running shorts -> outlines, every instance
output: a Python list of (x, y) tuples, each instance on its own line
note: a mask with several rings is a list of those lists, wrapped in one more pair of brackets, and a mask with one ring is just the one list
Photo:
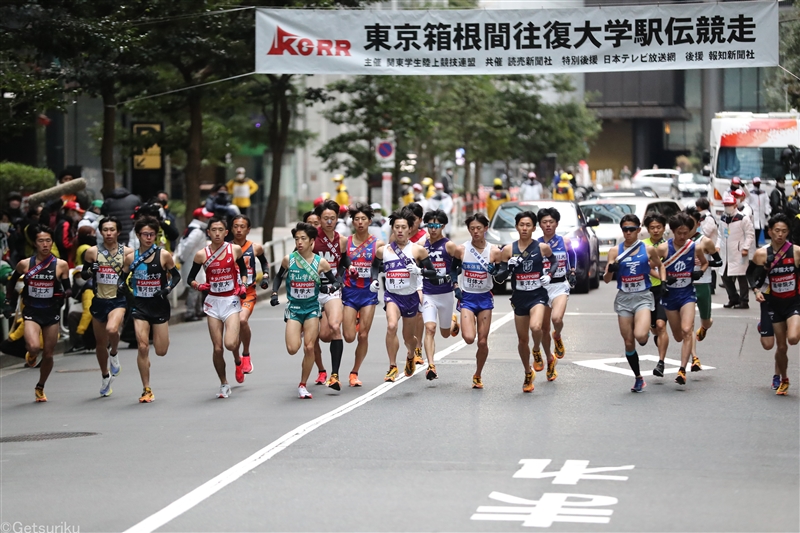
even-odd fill
[(525, 316), (529, 315), (531, 310), (537, 305), (541, 305), (548, 306), (549, 302), (548, 291), (543, 287), (530, 291), (513, 291), (511, 299), (511, 303), (515, 316)]
[(474, 293), (463, 291), (462, 294), (462, 299), (459, 308), (469, 310), (476, 316), (481, 312), (487, 310), (491, 310), (494, 308), (493, 301), (493, 296), (491, 292)]
[(454, 298), (452, 292), (440, 294), (423, 294), (423, 306), (422, 311), (424, 323), (438, 322), (440, 329), (450, 329), (452, 322), (452, 318), (454, 306)]
[(787, 319), (793, 316), (800, 315), (800, 301), (796, 298), (789, 299), (785, 302), (778, 299), (768, 297), (768, 301), (771, 320), (772, 323), (782, 323), (787, 321)]
[(321, 314), (321, 308), (317, 301), (314, 301), (315, 305), (303, 305), (291, 304), (287, 305), (284, 315), (284, 321), (287, 322), (291, 320), (298, 322), (302, 325), (308, 320), (319, 318)]
[(570, 292), (570, 287), (568, 281), (563, 281), (554, 283), (552, 282), (545, 286), (548, 296), (548, 306), (552, 307), (554, 301), (558, 296), (565, 295), (569, 296)]
[(697, 303), (697, 297), (693, 287), (682, 289), (665, 290), (662, 294), (661, 303), (666, 311), (679, 311), (684, 305)]
[(344, 286), (342, 290), (342, 299), (343, 305), (359, 310), (361, 308), (373, 305), (378, 305), (379, 302), (377, 293), (373, 293), (368, 286), (363, 288), (351, 287)]
[(407, 295), (400, 295), (385, 291), (384, 294), (385, 310), (390, 301), (399, 307), (402, 317), (407, 318), (413, 318), (419, 314), (420, 301), (417, 292)]
[(57, 306), (51, 306), (42, 308), (26, 306), (22, 309), (22, 316), (24, 320), (33, 322), (39, 325), (43, 328), (59, 323), (60, 319), (61, 305)]
[(325, 304), (330, 301), (337, 299), (341, 300), (342, 296), (341, 290), (338, 290), (332, 293), (327, 294), (320, 292), (319, 296), (319, 300), (320, 306), (324, 308)]
[(131, 312), (131, 315), (134, 319), (146, 321), (151, 324), (159, 324), (168, 323), (171, 315), (171, 309), (168, 299), (157, 297), (135, 297)]
[(90, 311), (91, 315), (97, 320), (101, 322), (107, 322), (109, 314), (115, 309), (127, 307), (127, 301), (125, 296), (117, 296), (116, 298), (106, 299), (95, 296), (92, 301)]
[(205, 299), (203, 306), (204, 311), (207, 316), (224, 322), (233, 314), (238, 314), (241, 309), (241, 300), (238, 295), (228, 296), (220, 296), (208, 295)]
[(760, 321), (758, 325), (758, 330), (761, 337), (774, 337), (774, 329), (772, 323), (772, 315), (769, 303), (765, 302), (760, 302), (760, 310), (761, 312)]
[(704, 320), (709, 320), (711, 317), (711, 283), (695, 283), (697, 301), (697, 305), (699, 309), (700, 318)]
[(664, 285), (656, 285), (649, 288), (654, 297), (655, 311), (651, 315), (651, 329), (655, 329), (658, 321), (660, 320), (666, 323), (667, 321), (666, 312), (661, 303), (661, 296), (663, 291), (662, 286)]
[(251, 314), (253, 311), (257, 301), (256, 286), (251, 284), (247, 289), (246, 295), (244, 299), (241, 303), (242, 309), (247, 309)]
[(614, 302), (614, 310), (619, 316), (626, 317), (633, 317), (639, 311), (643, 309), (647, 309), (652, 312), (655, 311), (655, 303), (653, 295), (649, 290), (644, 291), (628, 293), (619, 290)]

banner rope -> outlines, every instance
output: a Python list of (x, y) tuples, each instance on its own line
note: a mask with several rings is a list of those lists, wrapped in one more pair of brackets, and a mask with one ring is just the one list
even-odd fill
[(800, 77), (799, 77), (787, 69), (782, 66), (783, 65), (778, 65), (778, 67), (782, 69), (785, 72), (793, 77), (799, 81), (800, 81)]
[(130, 99), (116, 105), (123, 106), (133, 102), (153, 98), (160, 96), (166, 95), (215, 84), (256, 74), (256, 71), (238, 75), (190, 86), (145, 96)]

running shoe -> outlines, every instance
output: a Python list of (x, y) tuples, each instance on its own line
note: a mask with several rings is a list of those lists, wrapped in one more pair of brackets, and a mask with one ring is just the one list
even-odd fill
[(528, 393), (533, 392), (534, 388), (535, 371), (525, 373), (525, 378), (522, 389), (524, 393)]
[(707, 329), (701, 326), (696, 332), (696, 337), (697, 341), (702, 341), (706, 338)]
[(330, 377), (326, 383), (326, 386), (333, 389), (334, 390), (339, 391), (341, 388), (338, 374), (334, 373), (332, 373)]
[(243, 371), (243, 362), (239, 361), (241, 362), (239, 364), (235, 366), (235, 376), (237, 383), (243, 383), (245, 379), (245, 374)]
[(483, 389), (484, 387), (482, 380), (480, 376), (474, 375), (472, 381), (472, 388), (475, 389)]
[(787, 395), (788, 389), (790, 384), (788, 379), (783, 379), (785, 380), (782, 380), (779, 386), (776, 391), (776, 395)]
[(437, 374), (435, 365), (430, 365), (429, 363), (428, 369), (426, 373), (426, 379), (431, 380), (437, 379), (438, 378), (438, 374)]
[[(424, 364), (424, 361), (422, 357), (422, 352), (421, 348), (417, 347), (419, 348), (415, 348), (413, 362), (415, 366), (422, 365)], [(408, 375), (410, 374), (405, 374)]]
[(37, 366), (38, 360), (38, 356), (33, 356), (28, 352), (26, 352), (25, 357), (25, 364), (30, 368), (34, 368)]
[(253, 370), (253, 366), (251, 361), (251, 357), (249, 354), (245, 355), (244, 354), (241, 356), (242, 366), (242, 370), (244, 374), (250, 374)]
[(686, 383), (686, 374), (684, 369), (679, 369), (677, 373), (677, 376), (674, 381), (680, 385), (685, 385)]
[(565, 347), (562, 338), (559, 336), (557, 339), (555, 332), (552, 335), (554, 342), (554, 351), (555, 355), (559, 360), (565, 356)]
[(407, 358), (404, 369), (404, 373), (406, 377), (411, 377), (414, 373), (417, 362), (416, 361), (417, 357), (416, 356), (412, 358)]
[(631, 392), (637, 393), (642, 392), (643, 388), (646, 387), (646, 383), (642, 377), (636, 377), (634, 386), (631, 388)]
[(385, 382), (394, 382), (398, 375), (398, 368), (395, 366), (390, 366), (390, 368), (387, 372), (384, 379)]
[(219, 389), (218, 393), (217, 394), (217, 398), (222, 398), (220, 399), (228, 398), (231, 394), (231, 389), (229, 385), (227, 384), (222, 384)]
[(653, 371), (653, 375), (659, 377), (663, 377), (664, 375), (664, 371), (665, 367), (663, 361), (658, 361), (657, 365), (656, 366)]
[(772, 385), (772, 390), (777, 390), (779, 387), (781, 383), (781, 379), (780, 375), (775, 375), (773, 376)]
[(318, 377), (315, 381), (315, 385), (323, 385), (327, 382), (327, 378), (328, 376), (326, 370), (321, 370), (323, 371), (319, 371)]
[(44, 389), (39, 387), (35, 387), (35, 401), (36, 403), (47, 402), (47, 398), (44, 392)]
[(547, 368), (546, 377), (548, 381), (553, 381), (557, 378), (558, 374), (556, 370), (556, 360), (555, 358), (550, 362), (548, 363)]
[(534, 363), (533, 367), (534, 371), (542, 371), (544, 368), (544, 363), (542, 357), (541, 350), (537, 350), (533, 349), (532, 352)]
[(150, 387), (145, 387), (142, 394), (139, 399), (139, 403), (150, 403), (154, 401), (154, 395)]
[(300, 384), (298, 388), (298, 397), (301, 399), (312, 399), (313, 397), (311, 393), (309, 392), (304, 384)]
[(121, 365), (119, 359), (118, 354), (109, 354), (109, 369), (111, 376), (116, 377), (120, 373), (121, 369)]
[(351, 372), (349, 376), (349, 386), (352, 387), (358, 387), (362, 386), (362, 382), (358, 379), (358, 374), (354, 372)]
[(454, 313), (452, 318), (453, 324), (451, 327), (451, 337), (455, 337), (459, 334), (460, 330), (460, 327), (458, 321), (458, 314)]
[(702, 370), (701, 362), (697, 356), (693, 356), (692, 358), (692, 362), (690, 370), (693, 372), (703, 371)]
[(100, 391), (100, 395), (103, 397), (111, 396), (112, 392), (111, 384), (114, 379), (113, 375), (110, 374), (106, 377), (102, 377), (102, 383)]

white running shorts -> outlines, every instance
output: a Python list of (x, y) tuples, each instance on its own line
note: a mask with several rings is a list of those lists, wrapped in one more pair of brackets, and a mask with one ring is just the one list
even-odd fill
[(326, 303), (332, 300), (338, 299), (341, 300), (342, 296), (341, 290), (337, 290), (336, 292), (329, 294), (319, 293), (319, 301), (321, 306), (323, 310)]
[(569, 296), (570, 292), (570, 287), (567, 281), (555, 283), (550, 283), (545, 287), (547, 291), (549, 300), (548, 306), (552, 308), (555, 298), (561, 295), (565, 295)]
[(440, 329), (450, 329), (452, 322), (452, 318), (454, 306), (454, 296), (452, 292), (441, 294), (424, 294), (422, 307), (423, 323), (438, 322)]
[(242, 308), (240, 296), (217, 296), (209, 295), (205, 298), (204, 305), (204, 311), (207, 316), (224, 322), (233, 314), (238, 314)]

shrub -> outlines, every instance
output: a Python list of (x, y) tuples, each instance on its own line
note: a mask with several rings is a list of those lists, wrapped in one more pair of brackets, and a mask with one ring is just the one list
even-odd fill
[(54, 173), (50, 169), (33, 167), (17, 163), (5, 162), (0, 162), (0, 205), (5, 205), (7, 196), (9, 192), (17, 191), (25, 195), (34, 193), (53, 186), (57, 183)]

